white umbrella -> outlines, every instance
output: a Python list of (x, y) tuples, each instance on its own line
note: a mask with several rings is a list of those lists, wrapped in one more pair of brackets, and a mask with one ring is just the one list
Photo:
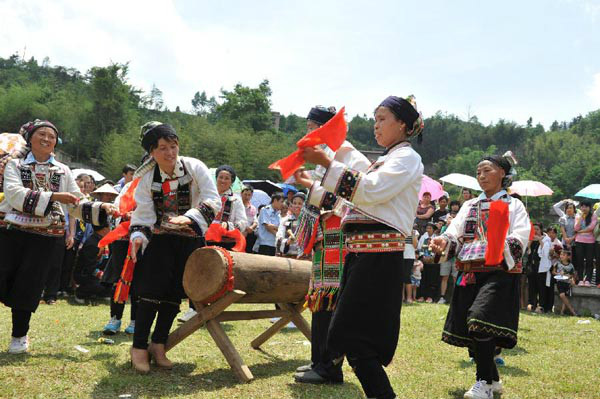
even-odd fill
[(269, 195), (265, 192), (261, 190), (256, 189), (253, 191), (253, 195), (250, 201), (252, 205), (254, 205), (257, 209), (262, 205), (266, 205), (270, 203), (271, 199)]
[(105, 179), (105, 177), (101, 174), (91, 169), (77, 168), (79, 169), (73, 169), (72, 172), (73, 176), (76, 177), (81, 174), (87, 174), (91, 176), (95, 181), (100, 181)]
[(529, 180), (522, 180), (513, 182), (509, 189), (510, 189), (511, 193), (516, 193), (522, 196), (531, 196), (535, 197), (540, 196), (548, 196), (553, 194), (553, 190), (541, 182)]
[(468, 175), (457, 173), (451, 173), (439, 179), (439, 180), (461, 187), (468, 188), (473, 190), (482, 191), (476, 178)]

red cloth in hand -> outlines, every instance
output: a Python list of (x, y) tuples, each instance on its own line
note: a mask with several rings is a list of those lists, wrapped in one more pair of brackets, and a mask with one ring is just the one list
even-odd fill
[(347, 126), (344, 117), (345, 107), (342, 107), (336, 115), (321, 127), (307, 134), (296, 143), (298, 149), (287, 157), (279, 160), (269, 165), (269, 169), (276, 169), (280, 170), (283, 179), (286, 180), (297, 170), (304, 164), (304, 160), (302, 156), (302, 149), (322, 144), (326, 144), (332, 151), (337, 151), (346, 138), (347, 130)]
[(221, 242), (223, 237), (231, 238), (235, 240), (235, 246), (230, 250), (237, 252), (244, 252), (246, 245), (246, 240), (242, 233), (238, 229), (234, 229), (230, 231), (225, 229), (220, 223), (212, 223), (207, 231), (205, 235), (205, 240), (215, 242)]
[(486, 236), (488, 241), (485, 256), (485, 265), (492, 266), (501, 264), (504, 258), (503, 253), (507, 234), (509, 227), (509, 212), (508, 203), (498, 200), (490, 203), (489, 215), (487, 225), (487, 232)]

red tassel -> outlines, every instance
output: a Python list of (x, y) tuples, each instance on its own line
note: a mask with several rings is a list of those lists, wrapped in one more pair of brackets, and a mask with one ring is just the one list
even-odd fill
[(108, 233), (99, 241), (98, 246), (100, 248), (104, 247), (123, 237), (127, 236), (129, 233), (130, 221), (126, 221), (119, 224), (116, 228), (112, 230)]
[(487, 246), (485, 256), (485, 265), (492, 266), (501, 264), (503, 259), (503, 252), (508, 231), (509, 225), (509, 216), (508, 203), (499, 200), (491, 202), (490, 206), (488, 222), (487, 223)]
[(125, 303), (129, 295), (132, 280), (135, 266), (135, 262), (132, 261), (131, 256), (131, 244), (129, 244), (127, 255), (123, 267), (121, 275), (116, 287), (114, 297), (114, 301), (117, 303)]
[(344, 117), (345, 107), (342, 107), (336, 115), (321, 127), (312, 131), (306, 135), (297, 142), (297, 146), (299, 149), (288, 156), (273, 163), (268, 167), (271, 169), (277, 169), (281, 172), (283, 180), (287, 180), (297, 170), (305, 163), (302, 157), (302, 149), (322, 144), (326, 144), (332, 151), (337, 151), (346, 138), (347, 130), (347, 126)]
[(533, 241), (535, 235), (535, 231), (534, 226), (532, 222), (530, 222), (530, 228), (529, 241)]
[(134, 197), (135, 190), (140, 181), (140, 178), (135, 178), (137, 179), (133, 180), (125, 194), (121, 197), (119, 205), (119, 212), (123, 215), (128, 212), (134, 210), (136, 205)]

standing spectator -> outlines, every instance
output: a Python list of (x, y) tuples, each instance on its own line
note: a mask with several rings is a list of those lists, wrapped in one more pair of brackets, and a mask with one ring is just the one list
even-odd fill
[(595, 239), (593, 232), (597, 222), (597, 215), (592, 211), (590, 202), (586, 200), (580, 203), (580, 209), (575, 218), (574, 229), (576, 233), (575, 242), (576, 242), (575, 265), (578, 275), (583, 277), (578, 284), (581, 286), (591, 286), (590, 282), (592, 277)]
[(574, 283), (575, 275), (575, 270), (570, 261), (570, 253), (566, 249), (560, 252), (560, 260), (557, 264), (553, 274), (567, 277), (568, 278), (557, 282), (557, 289), (559, 293), (559, 297), (563, 303), (560, 314), (563, 315), (567, 307), (573, 316), (577, 315), (568, 298), (571, 294), (571, 287)]
[(276, 235), (278, 251), (280, 255), (295, 258), (302, 255), (303, 249), (299, 247), (296, 239), (295, 232), (297, 231), (299, 220), (299, 215), (305, 201), (306, 197), (304, 193), (294, 193), (290, 206), (290, 214), (282, 218)]
[(417, 230), (418, 230), (420, 234), (424, 234), (426, 229), (427, 224), (431, 221), (435, 209), (431, 202), (431, 194), (428, 192), (424, 192), (417, 208), (416, 217)]
[(538, 253), (540, 260), (537, 276), (537, 282), (539, 302), (536, 312), (541, 313), (546, 313), (552, 310), (549, 301), (550, 295), (553, 295), (553, 285), (551, 282), (552, 278), (551, 273), (552, 264), (550, 256), (550, 252), (552, 248), (552, 240), (547, 233), (534, 238), (539, 241)]
[(276, 236), (280, 221), (280, 212), (283, 206), (284, 200), (283, 192), (275, 192), (271, 197), (271, 203), (262, 209), (259, 216), (259, 223), (257, 243), (258, 245), (258, 253), (264, 255), (275, 256), (276, 252)]
[(253, 188), (250, 186), (245, 186), (242, 190), (241, 195), (242, 201), (245, 209), (248, 225), (245, 230), (244, 234), (246, 238), (246, 253), (252, 253), (252, 249), (255, 243), (257, 238), (256, 234), (256, 230), (258, 226), (258, 212), (255, 206), (251, 204), (251, 200), (253, 195)]
[(472, 191), (468, 188), (463, 188), (461, 192), (461, 204), (473, 198), (473, 196)]
[(538, 251), (542, 234), (542, 227), (541, 223), (533, 223), (534, 232), (534, 236), (528, 247), (527, 254), (527, 271), (528, 293), (528, 304), (527, 309), (530, 311), (535, 311), (538, 305), (538, 298), (539, 294), (538, 281), (537, 277), (540, 264), (540, 257)]
[(416, 225), (413, 226), (412, 236), (407, 237), (405, 243), (403, 268), (405, 268), (404, 273), (406, 274), (404, 282), (405, 290), (405, 296), (404, 298), (407, 303), (412, 303), (416, 298), (416, 291), (420, 284), (422, 265), (422, 263), (420, 268), (416, 268), (415, 264), (416, 262), (416, 249), (418, 246), (419, 238), (419, 234), (416, 228)]
[(440, 221), (446, 221), (446, 217), (449, 213), (448, 204), (448, 199), (446, 196), (442, 196), (442, 197), (438, 199), (438, 205), (439, 205), (438, 209), (433, 212), (432, 219), (433, 223), (436, 223)]
[(133, 180), (133, 176), (136, 169), (135, 165), (129, 164), (128, 164), (123, 167), (122, 172), (122, 177), (117, 183), (114, 187), (114, 188), (118, 193), (122, 190), (125, 185)]
[(563, 247), (570, 249), (574, 246), (575, 234), (574, 226), (575, 222), (576, 207), (574, 202), (568, 198), (553, 205), (554, 212), (559, 216), (559, 222), (561, 233)]
[(421, 259), (424, 265), (422, 276), (421, 284), (418, 296), (419, 297), (418, 301), (421, 302), (425, 297), (425, 302), (432, 303), (437, 296), (440, 285), (440, 263), (434, 263), (434, 256), (429, 247), (431, 239), (438, 236), (435, 225), (431, 223), (426, 226), (426, 231), (419, 240), (418, 249), (421, 255)]

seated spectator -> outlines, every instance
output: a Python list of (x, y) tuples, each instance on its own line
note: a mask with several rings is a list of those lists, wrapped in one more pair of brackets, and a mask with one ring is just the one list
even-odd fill
[(73, 277), (77, 285), (75, 292), (75, 300), (80, 303), (86, 299), (111, 297), (111, 287), (101, 284), (100, 280), (102, 276), (102, 272), (108, 260), (107, 250), (98, 248), (98, 243), (110, 230), (108, 225), (102, 226), (93, 226), (93, 233), (85, 242), (79, 252), (73, 273)]

